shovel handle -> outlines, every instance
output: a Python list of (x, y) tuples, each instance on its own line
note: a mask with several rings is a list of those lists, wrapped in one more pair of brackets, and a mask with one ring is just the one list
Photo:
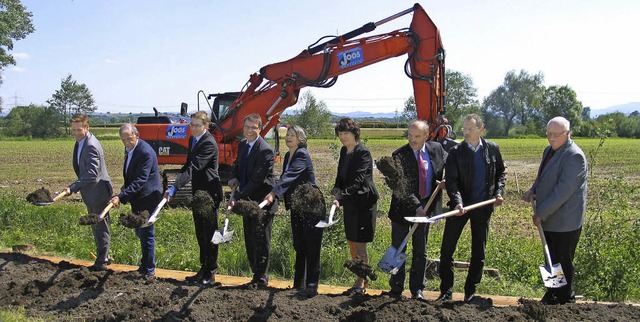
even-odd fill
[(259, 205), (259, 209), (260, 207), (261, 209), (267, 205), (268, 203), (268, 201), (267, 200), (263, 200)]
[[(551, 258), (550, 253), (546, 239), (543, 229), (541, 225), (536, 225), (543, 247), (545, 258), (549, 267), (552, 267), (553, 265)], [(536, 209), (536, 200), (532, 198), (531, 203), (534, 213), (535, 215)]]
[[(419, 223), (414, 223), (405, 238), (402, 242), (398, 249), (398, 252), (402, 252), (402, 251), (408, 242), (409, 239), (418, 227)], [(425, 205), (423, 209), (427, 211), (435, 199), (435, 198), (440, 190), (440, 181), (436, 181), (437, 184), (429, 199)]]
[(336, 205), (334, 204), (332, 204), (329, 215), (328, 220), (329, 223), (331, 223), (333, 219), (336, 209)]
[(58, 194), (53, 198), (53, 202), (55, 202), (62, 198), (62, 197), (66, 196), (66, 192), (64, 191)]
[(157, 217), (158, 214), (164, 205), (166, 204), (167, 200), (166, 198), (163, 198), (159, 203), (149, 218), (149, 219)]
[[(498, 200), (495, 198), (494, 198), (474, 204), (464, 207), (462, 208), (465, 210), (472, 210), (478, 208), (495, 203)], [(442, 214), (440, 215), (429, 218), (429, 222), (435, 222), (442, 219), (453, 216), (459, 213), (460, 211), (456, 209)]]
[(98, 217), (100, 218), (98, 219), (103, 219), (107, 212), (114, 206), (113, 203), (109, 202), (108, 204), (100, 214)]

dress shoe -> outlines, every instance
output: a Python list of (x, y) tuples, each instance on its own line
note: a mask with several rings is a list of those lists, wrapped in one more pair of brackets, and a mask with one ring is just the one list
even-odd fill
[(476, 293), (474, 293), (467, 295), (466, 293), (464, 297), (464, 302), (467, 303), (473, 303), (474, 301), (478, 299), (478, 297), (474, 294)]
[(101, 264), (97, 264), (97, 263), (90, 266), (87, 268), (91, 271), (106, 271), (108, 268), (106, 263)]
[(385, 295), (395, 299), (400, 299), (404, 298), (402, 291), (398, 291), (390, 290), (391, 291), (386, 291), (382, 292), (382, 295)]
[(198, 271), (197, 274), (190, 276), (185, 277), (185, 281), (186, 281), (191, 283), (200, 281), (204, 276), (204, 272), (202, 271)]
[(342, 295), (351, 296), (359, 294), (363, 294), (366, 293), (366, 289), (365, 288), (357, 287), (352, 287), (342, 293), (344, 294)]
[(147, 284), (155, 282), (156, 279), (154, 274), (143, 274), (141, 277), (142, 281)]
[(412, 298), (415, 299), (424, 300), (424, 298), (423, 291), (421, 290), (417, 290), (416, 292), (412, 293)]
[(558, 300), (553, 292), (547, 291), (542, 298), (541, 297), (540, 303), (548, 305), (553, 305), (558, 304)]
[(451, 293), (441, 293), (436, 299), (435, 301), (448, 301), (452, 300), (452, 296)]
[(317, 284), (309, 284), (304, 290), (304, 295), (306, 295), (308, 297), (313, 297), (317, 295), (318, 293), (318, 288)]
[(557, 303), (560, 304), (564, 304), (575, 303), (576, 301), (575, 296), (570, 296), (568, 297), (558, 297), (557, 299)]

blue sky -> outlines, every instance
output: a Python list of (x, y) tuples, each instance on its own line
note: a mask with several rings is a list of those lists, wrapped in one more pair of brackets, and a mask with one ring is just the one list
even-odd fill
[[(153, 106), (164, 112), (178, 111), (181, 101), (189, 103), (190, 111), (195, 111), (197, 92), (214, 93), (241, 90), (251, 74), (264, 65), (289, 59), (322, 36), (346, 33), (368, 22), (374, 22), (411, 7), (415, 1), (368, 0), (280, 1), (179, 1), (30, 0), (22, 2), (32, 14), (36, 31), (15, 44), (13, 52), (18, 64), (5, 69), (0, 92), (4, 99), (4, 108), (32, 103), (43, 105), (60, 86), (61, 80), (71, 73), (76, 81), (88, 85), (97, 103), (99, 112), (151, 112)], [(447, 54), (446, 67), (472, 76), (480, 101), (502, 83), (506, 73), (511, 70), (544, 73), (546, 85), (570, 85), (584, 105), (597, 109), (630, 102), (640, 102), (640, 52), (635, 34), (640, 28), (640, 0), (591, 1), (587, 0), (556, 0), (518, 1), (498, 0), (476, 1), (451, 0), (419, 2), (439, 28)], [(313, 94), (335, 112), (369, 111), (384, 112), (401, 111), (404, 101), (413, 94), (410, 81), (403, 73), (404, 57), (398, 57), (340, 76), (336, 85), (328, 89), (311, 88)], [(408, 26), (412, 17), (408, 15), (381, 26), (368, 35), (378, 34)]]

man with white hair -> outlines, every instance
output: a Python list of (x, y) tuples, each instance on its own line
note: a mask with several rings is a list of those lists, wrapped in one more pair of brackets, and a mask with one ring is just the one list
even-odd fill
[(566, 118), (559, 116), (550, 120), (547, 125), (547, 137), (550, 145), (544, 150), (537, 177), (533, 185), (523, 196), (523, 200), (529, 202), (535, 197), (536, 207), (533, 217), (533, 222), (536, 226), (541, 225), (550, 251), (552, 262), (561, 264), (568, 284), (560, 288), (549, 288), (541, 300), (543, 304), (562, 304), (575, 302), (574, 277), (575, 269), (573, 260), (585, 217), (587, 190), (587, 162), (584, 153), (570, 137), (570, 123)]

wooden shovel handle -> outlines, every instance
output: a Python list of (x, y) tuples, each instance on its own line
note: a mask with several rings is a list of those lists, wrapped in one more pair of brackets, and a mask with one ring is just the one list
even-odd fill
[(114, 206), (113, 203), (109, 202), (108, 204), (100, 214), (99, 217), (99, 219), (103, 219), (107, 212)]
[(66, 192), (62, 191), (64, 192), (61, 192), (54, 197), (53, 200), (55, 202), (62, 198), (62, 197), (66, 196)]

